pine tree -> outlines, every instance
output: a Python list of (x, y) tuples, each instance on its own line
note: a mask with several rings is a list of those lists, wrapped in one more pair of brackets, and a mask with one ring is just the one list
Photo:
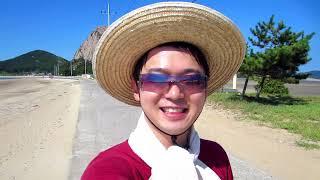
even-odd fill
[(239, 70), (240, 73), (245, 76), (246, 79), (245, 82), (242, 92), (241, 96), (244, 97), (249, 79), (251, 77), (255, 75), (262, 67), (262, 59), (255, 55), (252, 49), (247, 45), (247, 50), (244, 61), (243, 62)]
[(296, 83), (298, 79), (302, 79), (307, 77), (307, 74), (302, 74), (298, 73), (300, 65), (308, 63), (311, 59), (307, 56), (310, 49), (309, 42), (315, 33), (313, 33), (306, 35), (302, 32), (293, 32), (290, 27), (286, 26), (282, 20), (276, 24), (274, 20), (274, 15), (272, 15), (267, 23), (263, 21), (258, 23), (255, 27), (250, 29), (251, 32), (255, 38), (249, 37), (249, 40), (254, 47), (255, 45), (258, 49), (256, 53), (252, 53), (256, 56), (256, 59), (260, 59), (262, 62), (262, 68), (256, 73), (262, 78), (258, 86), (257, 93), (256, 97), (259, 99), (260, 93), (263, 88), (266, 78), (278, 79), (284, 81), (291, 79), (294, 79)]

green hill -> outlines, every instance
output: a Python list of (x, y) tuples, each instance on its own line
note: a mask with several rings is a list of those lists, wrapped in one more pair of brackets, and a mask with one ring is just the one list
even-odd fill
[(0, 73), (5, 74), (9, 73), (10, 74), (24, 75), (33, 73), (38, 74), (40, 73), (49, 74), (49, 73), (54, 74), (54, 66), (57, 66), (59, 63), (59, 69), (60, 75), (69, 75), (70, 73), (70, 68), (69, 61), (63, 58), (42, 50), (35, 50), (19, 56), (14, 58), (3, 61), (0, 61)]

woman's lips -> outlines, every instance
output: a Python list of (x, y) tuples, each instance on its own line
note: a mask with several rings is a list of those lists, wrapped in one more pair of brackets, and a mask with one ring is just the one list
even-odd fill
[(186, 117), (188, 110), (187, 108), (179, 107), (164, 107), (160, 108), (161, 110), (164, 114), (164, 115), (167, 119), (175, 121), (184, 119)]

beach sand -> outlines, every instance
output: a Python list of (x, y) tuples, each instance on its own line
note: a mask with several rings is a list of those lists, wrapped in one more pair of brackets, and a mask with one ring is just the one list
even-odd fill
[(27, 79), (4, 80), (0, 80), (0, 140), (1, 144), (0, 153), (0, 179), (12, 180), (19, 179), (45, 179), (60, 180), (67, 179), (69, 171), (69, 166), (72, 155), (72, 142), (75, 132), (78, 114), (80, 95), (80, 85), (78, 80), (69, 80), (25, 78)]
[(241, 120), (242, 113), (224, 109), (220, 106), (212, 104), (206, 106), (196, 123), (195, 126), (202, 138), (214, 140), (220, 144), (229, 152), (238, 158), (246, 161), (257, 168), (262, 170), (268, 174), (272, 175), (274, 179), (281, 179), (300, 180), (302, 179), (315, 180), (320, 178), (320, 150), (306, 150), (301, 147), (298, 147), (295, 142), (301, 137), (287, 132), (286, 130), (269, 128), (265, 126), (261, 126), (255, 122), (245, 120)]

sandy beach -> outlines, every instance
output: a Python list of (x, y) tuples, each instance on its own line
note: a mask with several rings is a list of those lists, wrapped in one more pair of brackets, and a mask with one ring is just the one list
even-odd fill
[(69, 171), (70, 160), (72, 157), (72, 140), (75, 132), (79, 106), (80, 89), (78, 80), (39, 79), (27, 78), (28, 79), (0, 80), (0, 140), (1, 144), (0, 153), (0, 179), (6, 180), (25, 179), (57, 179), (61, 180), (66, 179)]

